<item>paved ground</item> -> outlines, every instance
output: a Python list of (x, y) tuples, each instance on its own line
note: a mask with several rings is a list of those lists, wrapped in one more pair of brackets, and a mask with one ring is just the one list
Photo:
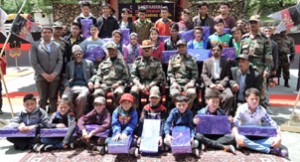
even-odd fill
[[(13, 68), (8, 68), (7, 72), (6, 81), (7, 87), (10, 94), (16, 94), (13, 92), (31, 92), (35, 91), (35, 87), (33, 79), (33, 70), (28, 67), (21, 67), (22, 72), (18, 72), (13, 70)], [(300, 160), (299, 152), (300, 152), (300, 133), (282, 132), (282, 137), (283, 139), (282, 144), (289, 149), (290, 156), (290, 160), (294, 162), (299, 162)], [(14, 150), (11, 143), (7, 142), (3, 137), (0, 141), (0, 157), (10, 162), (16, 162), (21, 160), (23, 156), (27, 154), (27, 151), (23, 152)], [(271, 94), (280, 94), (284, 95), (289, 94), (295, 94), (297, 83), (298, 70), (291, 70), (291, 88), (286, 88), (281, 85), (274, 88), (270, 90)], [(274, 112), (272, 116), (275, 121), (280, 125), (288, 121), (290, 114), (292, 110), (292, 106), (286, 106), (282, 107), (271, 107)], [(19, 112), (23, 108), (22, 103), (21, 96), (15, 95), (11, 100), (13, 104), (13, 109), (15, 113)], [(7, 99), (3, 98), (4, 103), (3, 108), (4, 114), (0, 116), (1, 119), (10, 119), (11, 117), (10, 110)], [(293, 105), (293, 101), (289, 103), (286, 105)], [(5, 92), (3, 89), (3, 95)], [(283, 80), (280, 81), (283, 83)]]

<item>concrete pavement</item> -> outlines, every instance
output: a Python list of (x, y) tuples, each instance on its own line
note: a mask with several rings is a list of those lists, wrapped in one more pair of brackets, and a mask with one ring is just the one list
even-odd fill
[[(22, 96), (18, 96), (18, 94), (23, 94), (19, 92), (32, 92), (36, 91), (34, 82), (33, 77), (33, 72), (32, 68), (28, 67), (21, 67), (22, 71), (22, 75), (17, 72), (12, 69), (14, 68), (8, 68), (7, 71), (6, 82), (8, 90), (10, 94), (16, 94), (12, 99), (13, 107), (15, 114), (19, 112), (23, 109), (22, 102)], [(296, 162), (300, 161), (300, 156), (298, 155), (300, 151), (300, 133), (282, 132), (282, 143), (289, 151), (291, 161)], [(16, 162), (21, 160), (24, 155), (26, 155), (27, 151), (18, 151), (14, 150), (11, 143), (6, 140), (2, 138), (0, 141), (0, 157), (10, 162)], [(290, 82), (291, 88), (286, 88), (282, 86), (283, 80), (281, 80), (281, 85), (274, 88), (270, 89), (270, 94), (283, 94), (281, 95), (290, 94), (294, 94), (296, 89), (297, 83), (298, 70), (290, 70), (291, 74), (291, 80)], [(288, 121), (290, 114), (292, 110), (292, 106), (286, 106), (282, 107), (271, 107), (274, 112), (272, 116), (275, 121), (280, 125)], [(3, 101), (3, 108), (4, 114), (0, 115), (0, 118), (7, 120), (11, 119), (10, 111), (8, 103), (6, 98), (4, 96)], [(3, 89), (2, 93), (5, 94), (5, 92)], [(293, 102), (288, 104), (293, 105)]]

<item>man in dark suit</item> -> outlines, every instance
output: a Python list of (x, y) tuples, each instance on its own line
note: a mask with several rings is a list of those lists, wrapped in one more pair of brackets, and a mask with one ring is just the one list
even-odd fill
[(46, 109), (46, 105), (48, 98), (50, 101), (50, 112), (56, 112), (57, 98), (60, 81), (60, 73), (62, 68), (63, 60), (63, 55), (59, 44), (51, 40), (53, 33), (53, 29), (50, 27), (43, 27), (41, 33), (41, 40), (35, 43), (33, 43), (29, 53), (30, 57), (30, 60), (35, 72), (36, 85), (40, 100), (39, 101), (39, 106), (44, 109)]
[(89, 60), (83, 59), (83, 50), (79, 45), (75, 45), (72, 47), (72, 51), (74, 59), (75, 60), (71, 61), (67, 64), (66, 71), (64, 79), (64, 85), (65, 89), (64, 91), (63, 98), (66, 97), (70, 99), (71, 101), (76, 96), (75, 108), (74, 109), (76, 113), (77, 119), (84, 113), (86, 106), (87, 102), (87, 98), (89, 94), (89, 88), (92, 90), (91, 84), (88, 89), (88, 82), (91, 77), (95, 74), (95, 70), (93, 62)]
[(212, 54), (212, 57), (204, 61), (203, 66), (202, 74), (201, 75), (206, 89), (204, 94), (208, 94), (211, 90), (217, 90), (221, 93), (222, 101), (221, 106), (225, 111), (228, 116), (232, 113), (232, 110), (234, 99), (232, 92), (229, 86), (230, 72), (230, 65), (226, 59), (221, 57), (222, 48), (222, 44), (217, 44), (213, 45), (211, 50)]
[(238, 62), (238, 67), (232, 67), (231, 70), (231, 79), (229, 83), (232, 90), (236, 95), (236, 97), (237, 105), (234, 107), (238, 106), (239, 103), (243, 103), (246, 102), (245, 97), (245, 91), (249, 88), (255, 88), (260, 89), (261, 84), (262, 80), (261, 75), (250, 66), (249, 57), (248, 55), (242, 54), (236, 58)]

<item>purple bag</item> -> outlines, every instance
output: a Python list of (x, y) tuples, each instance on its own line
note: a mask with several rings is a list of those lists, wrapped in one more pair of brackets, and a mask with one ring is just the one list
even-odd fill
[(14, 128), (3, 128), (1, 129), (0, 130), (0, 137), (35, 137), (36, 135), (36, 129), (33, 130), (33, 131), (25, 133), (22, 133), (18, 130), (20, 129)]
[(177, 154), (190, 153), (192, 152), (191, 139), (190, 133), (190, 129), (188, 127), (182, 126), (175, 126), (172, 131), (172, 137), (174, 138), (171, 143), (171, 149), (173, 154)]
[(194, 30), (192, 30), (194, 29), (190, 30), (180, 33), (179, 36), (181, 39), (185, 39), (186, 42), (188, 42), (194, 39)]
[(196, 130), (197, 133), (206, 134), (219, 135), (230, 134), (231, 132), (231, 124), (229, 120), (228, 121), (228, 116), (224, 116), (208, 115), (197, 115), (197, 118), (201, 119), (197, 125)]
[(125, 153), (127, 154), (129, 150), (132, 140), (132, 137), (131, 136), (125, 140), (112, 141), (112, 138), (110, 138), (108, 145), (108, 153), (113, 154), (120, 154)]
[(174, 55), (176, 55), (177, 51), (178, 50), (172, 50), (170, 51), (163, 51), (162, 54), (162, 63), (164, 64), (168, 64), (170, 58)]
[(143, 130), (141, 139), (140, 150), (143, 153), (158, 153), (158, 139), (159, 137), (161, 120), (157, 119), (144, 119)]
[(224, 48), (222, 51), (222, 56), (226, 58), (228, 60), (235, 60), (236, 58), (236, 49), (234, 48)]
[[(88, 133), (92, 131), (93, 130), (97, 129), (99, 126), (100, 125), (93, 124), (89, 124), (85, 126), (86, 128), (86, 130)], [(103, 132), (98, 133), (93, 136), (107, 138), (109, 133), (109, 129), (108, 129)]]
[(94, 22), (90, 19), (81, 19), (80, 22), (81, 20), (82, 30), (82, 34), (84, 38), (87, 38), (91, 36), (90, 33), (90, 27), (93, 23)]
[(86, 50), (84, 57), (86, 59), (93, 61), (93, 62), (97, 60), (102, 59), (106, 56), (105, 55), (104, 51), (103, 51), (101, 46), (96, 46), (98, 47), (90, 47), (90, 48)]
[(128, 29), (120, 29), (120, 30), (122, 34), (122, 43), (127, 46), (129, 44), (130, 40), (129, 36), (130, 34), (130, 30)]
[(231, 29), (229, 28), (224, 28), (224, 33), (231, 34)]
[(238, 128), (239, 134), (247, 136), (251, 136), (268, 137), (273, 137), (277, 135), (277, 129), (275, 127), (269, 126), (252, 126), (244, 125), (246, 126), (242, 125), (244, 126), (238, 126)]
[[(51, 128), (47, 129), (41, 129), (40, 132), (40, 137), (65, 137), (67, 133), (68, 129), (69, 128)], [(73, 136), (76, 136), (76, 134), (75, 132)]]
[(194, 57), (197, 61), (202, 62), (209, 58), (210, 56), (210, 50), (200, 49), (188, 49), (187, 52), (188, 54)]

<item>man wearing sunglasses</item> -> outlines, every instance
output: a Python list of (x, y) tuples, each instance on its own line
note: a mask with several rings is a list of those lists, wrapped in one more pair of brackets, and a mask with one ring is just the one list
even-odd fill
[(137, 57), (133, 64), (131, 71), (131, 76), (134, 84), (132, 88), (131, 89), (131, 93), (136, 99), (134, 105), (135, 103), (134, 107), (138, 105), (139, 97), (140, 92), (147, 95), (150, 91), (150, 89), (155, 89), (159, 92), (159, 87), (158, 87), (164, 79), (164, 74), (163, 72), (161, 63), (159, 59), (151, 55), (153, 50), (154, 45), (153, 44), (150, 40), (144, 40), (141, 47), (143, 51), (143, 52), (142, 56)]

